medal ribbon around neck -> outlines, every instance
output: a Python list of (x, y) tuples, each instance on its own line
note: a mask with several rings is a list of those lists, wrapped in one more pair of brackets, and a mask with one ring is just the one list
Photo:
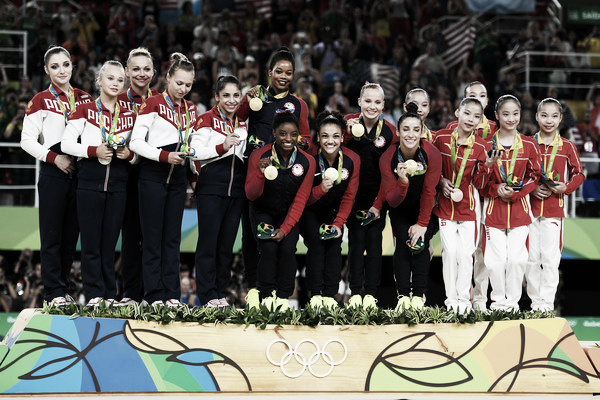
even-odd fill
[[(339, 184), (341, 182), (342, 176), (343, 156), (341, 148), (338, 152), (338, 164), (337, 169), (338, 173), (338, 177), (335, 182), (335, 184)], [(321, 177), (324, 178), (325, 172), (325, 170), (328, 168), (325, 166), (325, 162), (323, 157), (321, 148), (320, 147), (318, 151), (319, 157), (319, 164), (321, 172)]]
[(480, 125), (480, 127), (482, 130), (482, 136), (480, 136), (484, 139), (486, 138), (491, 128), (489, 122), (489, 121), (485, 115), (482, 115), (482, 121)]
[(114, 134), (116, 129), (120, 112), (120, 108), (118, 102), (115, 105), (115, 109), (110, 128), (108, 135), (106, 133), (106, 127), (104, 121), (104, 116), (102, 110), (102, 103), (99, 97), (96, 101), (96, 106), (99, 122), (100, 132), (101, 130), (102, 141), (108, 143), (108, 139)]
[(289, 90), (275, 95), (273, 95), (269, 92), (270, 86), (266, 88), (265, 87), (261, 85), (257, 85), (256, 87), (258, 91), (258, 96), (263, 102), (267, 103), (272, 99), (280, 99), (285, 97), (289, 94)]
[(233, 130), (230, 130), (228, 120), (226, 116), (222, 111), (218, 105), (217, 108), (225, 126), (226, 130), (228, 136), (232, 134), (238, 127), (238, 118), (236, 114), (234, 112), (234, 117), (235, 117), (233, 125)]
[(180, 114), (175, 111), (174, 105), (169, 96), (166, 90), (163, 92), (163, 96), (166, 102), (170, 109), (174, 113), (176, 123), (179, 133), (180, 140), (183, 145), (187, 146), (187, 142), (189, 134), (190, 126), (189, 111), (187, 103), (184, 98), (182, 101), (185, 106), (185, 112), (187, 124), (185, 131), (185, 137), (182, 132), (182, 127), (180, 119)]
[(69, 85), (67, 97), (69, 101), (70, 108), (67, 110), (64, 104), (61, 100), (56, 90), (52, 84), (49, 85), (49, 90), (54, 97), (58, 104), (64, 116), (66, 125), (68, 116), (74, 112), (76, 108), (74, 95), (74, 91), (71, 85)]
[(432, 142), (433, 140), (432, 134), (429, 128), (424, 124), (423, 123), (423, 128), (424, 128), (422, 136), (422, 138), (425, 138), (428, 142)]
[[(511, 186), (518, 182), (514, 182), (514, 170), (519, 149), (521, 145), (521, 141), (520, 134), (517, 132), (515, 136), (515, 140), (511, 148), (516, 147), (513, 151), (510, 162), (507, 158), (506, 162), (508, 163), (508, 175), (506, 172), (503, 165), (503, 161), (499, 158), (497, 162), (500, 174), (505, 183)], [(493, 146), (499, 149), (504, 149), (501, 143), (498, 142), (498, 134), (495, 134), (493, 138)], [(501, 158), (504, 158), (505, 151)]]
[[(411, 176), (424, 175), (427, 171), (427, 163), (425, 158), (423, 149), (419, 146), (417, 153), (419, 160), (422, 164), (424, 169), (415, 171)], [(405, 160), (401, 152), (401, 149), (399, 144), (398, 148), (397, 153), (398, 162), (405, 163)]]
[[(560, 175), (557, 173), (555, 177), (553, 177), (553, 166), (558, 149), (560, 145), (560, 137), (556, 132), (552, 142), (550, 145), (552, 147), (552, 151), (550, 155), (550, 159), (548, 163), (546, 168), (544, 168), (544, 160), (548, 158), (547, 145), (546, 147), (546, 151), (543, 155), (540, 151), (541, 165), (541, 170), (542, 178), (546, 180), (556, 180), (560, 179)], [(534, 138), (538, 144), (539, 147), (540, 143), (540, 132), (538, 131), (534, 136)]]
[(454, 188), (459, 188), (461, 183), (468, 160), (468, 158), (472, 149), (474, 141), (474, 134), (472, 133), (463, 145), (466, 146), (458, 173), (456, 172), (457, 150), (462, 145), (458, 145), (458, 132), (455, 128), (451, 135), (451, 142), (450, 146), (451, 150), (451, 155), (453, 170), (453, 175), (452, 180)]
[[(132, 89), (131, 91), (131, 86), (127, 91), (127, 96), (130, 102), (132, 109), (136, 115), (137, 113), (138, 115), (138, 107), (134, 99)], [(152, 96), (152, 92), (151, 89), (148, 89), (148, 93), (147, 96), (148, 98)]]
[[(380, 113), (378, 120), (375, 136), (373, 139), (369, 138), (366, 133), (360, 137), (354, 137), (355, 140), (359, 140), (363, 137), (373, 142), (377, 140), (381, 133), (383, 127), (384, 121), (383, 115), (381, 114)], [(359, 123), (362, 123), (365, 128), (365, 132), (366, 130), (366, 126), (364, 123), (364, 117), (362, 111), (359, 117)]]
[(287, 165), (284, 166), (279, 160), (276, 149), (274, 143), (272, 149), (272, 165), (273, 165), (278, 169), (288, 169), (292, 167), (294, 165), (297, 154), (297, 147), (295, 146), (292, 154), (287, 164)]

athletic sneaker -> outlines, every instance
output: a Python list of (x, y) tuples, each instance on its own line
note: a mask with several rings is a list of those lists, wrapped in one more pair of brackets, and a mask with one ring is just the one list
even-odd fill
[(229, 307), (230, 305), (227, 299), (225, 298), (221, 298), (217, 300), (219, 301), (219, 307)]
[(375, 297), (371, 295), (365, 295), (362, 301), (362, 305), (364, 309), (371, 308), (377, 308), (376, 302), (377, 304), (377, 299), (373, 298)]
[(322, 303), (323, 307), (327, 308), (330, 310), (332, 310), (338, 307), (339, 307), (338, 303), (334, 298), (324, 296), (326, 297), (322, 297)]
[(213, 299), (209, 301), (204, 305), (204, 306), (208, 308), (216, 308), (220, 306), (220, 300), (218, 299)]
[(259, 290), (255, 288), (251, 288), (248, 292), (245, 299), (247, 307), (250, 308), (259, 308), (259, 307), (261, 303), (260, 301)]
[(96, 307), (100, 306), (100, 303), (105, 301), (104, 300), (102, 297), (95, 297), (88, 301), (88, 302), (86, 305), (86, 307)]
[(170, 299), (166, 301), (165, 305), (168, 307), (180, 307), (184, 305), (177, 299)]
[(472, 306), (473, 306), (473, 309), (479, 311), (483, 311), (483, 312), (487, 311), (487, 308), (485, 303), (478, 302), (474, 302)]
[(323, 297), (320, 295), (314, 295), (310, 300), (310, 301), (309, 305), (314, 309), (318, 309), (322, 307), (323, 307)]
[(261, 304), (265, 306), (267, 309), (272, 310), (276, 307), (275, 306), (276, 300), (277, 300), (275, 295), (272, 296), (264, 297)]
[(126, 307), (132, 305), (137, 304), (137, 302), (131, 298), (125, 297), (123, 299), (115, 304), (115, 306), (120, 307)]
[(51, 306), (60, 307), (62, 307), (70, 304), (68, 300), (64, 297), (60, 296), (60, 297), (54, 297), (50, 303)]
[(77, 302), (71, 295), (67, 294), (66, 293), (65, 298), (68, 304), (77, 304)]
[(288, 299), (279, 298), (275, 297), (275, 302), (274, 300), (273, 308), (276, 309), (279, 307), (279, 311), (281, 312), (286, 311), (290, 309), (290, 307)]
[(347, 307), (354, 308), (362, 307), (363, 303), (363, 301), (360, 295), (356, 294), (356, 295), (351, 296), (347, 305)]
[(415, 296), (413, 296), (410, 302), (410, 305), (413, 309), (418, 310), (422, 310), (424, 307), (424, 301), (423, 297)]
[(396, 312), (400, 313), (412, 306), (411, 305), (410, 297), (402, 295), (398, 296), (398, 302), (394, 312)]
[(143, 300), (141, 304), (144, 307), (153, 306), (151, 307), (158, 306), (164, 306), (164, 304), (162, 300), (157, 300), (150, 304), (145, 300)]

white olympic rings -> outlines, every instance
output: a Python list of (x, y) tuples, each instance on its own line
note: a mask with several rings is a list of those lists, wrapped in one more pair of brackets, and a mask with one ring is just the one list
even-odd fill
[[(283, 374), (290, 378), (296, 378), (301, 376), (308, 368), (312, 375), (318, 378), (322, 378), (328, 376), (333, 370), (334, 366), (339, 365), (346, 360), (348, 354), (346, 346), (343, 341), (336, 339), (332, 339), (326, 342), (321, 350), (315, 341), (308, 339), (301, 340), (294, 348), (288, 341), (282, 339), (276, 339), (268, 345), (266, 352), (267, 359), (275, 366), (279, 366)], [(341, 360), (334, 362), (332, 355), (326, 351), (327, 346), (335, 342), (339, 343), (343, 348), (344, 354)], [(272, 346), (277, 343), (283, 343), (288, 349), (282, 356), (279, 362), (274, 361), (271, 357), (270, 352)], [(294, 375), (287, 372), (285, 367), (291, 360), (292, 356), (302, 367), (301, 371)], [(298, 351), (300, 346), (305, 343), (311, 343), (316, 349), (310, 356), (307, 361), (305, 356)], [(313, 366), (318, 360), (322, 356), (325, 363), (329, 365), (329, 369), (325, 373), (321, 374), (314, 371)]]

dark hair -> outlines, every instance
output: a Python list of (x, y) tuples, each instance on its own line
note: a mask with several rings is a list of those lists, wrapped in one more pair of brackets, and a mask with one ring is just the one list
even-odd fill
[(287, 112), (276, 112), (274, 116), (272, 127), (273, 131), (274, 131), (280, 126), (285, 123), (290, 123), (294, 124), (299, 130), (299, 122), (297, 118), (293, 113)]
[(537, 107), (537, 112), (540, 112), (540, 110), (543, 105), (551, 103), (556, 105), (558, 108), (561, 115), (563, 114), (563, 107), (561, 103), (556, 99), (549, 97), (550, 98), (546, 98), (540, 101)]
[(475, 104), (481, 107), (482, 112), (483, 114), (484, 109), (482, 104), (480, 100), (478, 98), (472, 97), (464, 97), (461, 101), (458, 108), (459, 110), (461, 109), (468, 104)]
[(219, 77), (215, 83), (215, 94), (218, 94), (226, 85), (230, 83), (236, 85), (240, 91), (241, 89), (241, 85), (239, 81), (235, 76), (229, 75), (223, 75)]
[(283, 60), (291, 62), (294, 73), (295, 71), (295, 63), (293, 55), (287, 47), (282, 46), (273, 53), (270, 58), (268, 63), (268, 67), (269, 71), (273, 69), (278, 62)]
[(519, 101), (515, 96), (507, 94), (502, 96), (497, 99), (497, 101), (495, 105), (495, 111), (498, 111), (501, 106), (506, 102), (508, 101), (512, 101), (516, 103), (518, 105), (519, 109), (521, 109), (521, 105)]
[(313, 141), (314, 143), (318, 143), (318, 139), (319, 133), (321, 129), (324, 125), (332, 124), (338, 126), (343, 134), (347, 128), (347, 124), (343, 117), (341, 113), (337, 111), (326, 111), (319, 113), (316, 119), (316, 125), (317, 135), (314, 136)]
[(397, 129), (399, 130), (401, 125), (406, 119), (410, 118), (414, 118), (418, 119), (421, 123), (423, 126), (423, 122), (420, 117), (417, 111), (418, 111), (418, 107), (416, 103), (414, 102), (409, 102), (406, 106), (406, 111), (398, 120), (397, 125)]
[(175, 72), (179, 69), (189, 72), (195, 72), (194, 66), (189, 60), (186, 56), (178, 52), (173, 52), (170, 57), (171, 64), (169, 68), (167, 73), (169, 76), (173, 76)]
[(479, 85), (483, 86), (487, 95), (487, 89), (484, 84), (479, 81), (473, 81), (466, 85), (466, 86), (464, 89), (464, 94), (463, 92), (464, 97), (467, 97), (467, 92), (469, 88), (475, 85)]
[(49, 62), (49, 58), (54, 55), (62, 52), (62, 53), (66, 54), (69, 59), (71, 59), (71, 56), (69, 52), (64, 48), (60, 46), (51, 46), (46, 52), (43, 57), (44, 65), (47, 66)]
[(129, 52), (126, 64), (128, 67), (133, 57), (142, 56), (148, 57), (151, 61), (154, 66), (154, 60), (151, 54), (147, 48), (143, 47), (138, 47), (133, 49)]

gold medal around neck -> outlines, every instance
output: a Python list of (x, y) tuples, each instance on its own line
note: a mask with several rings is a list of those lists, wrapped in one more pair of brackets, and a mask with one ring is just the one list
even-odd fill
[(410, 159), (405, 162), (407, 171), (407, 174), (411, 176), (417, 171), (418, 166), (416, 161), (411, 159)]
[(327, 178), (333, 181), (335, 181), (337, 180), (339, 175), (337, 169), (330, 167), (325, 170), (324, 175)]
[(251, 99), (250, 98), (249, 105), (251, 109), (251, 110), (256, 111), (254, 112), (261, 110), (263, 106), (263, 103), (261, 99), (257, 97), (255, 97)]
[(451, 196), (452, 201), (456, 202), (460, 202), (463, 198), (463, 193), (460, 189), (456, 188), (454, 188), (451, 193), (450, 198)]
[(355, 123), (357, 124), (352, 125), (351, 130), (353, 136), (358, 138), (364, 135), (365, 129), (363, 125), (359, 123)]
[(276, 179), (278, 175), (278, 171), (276, 167), (272, 165), (270, 165), (265, 168), (264, 173), (266, 179), (271, 180), (271, 181)]

